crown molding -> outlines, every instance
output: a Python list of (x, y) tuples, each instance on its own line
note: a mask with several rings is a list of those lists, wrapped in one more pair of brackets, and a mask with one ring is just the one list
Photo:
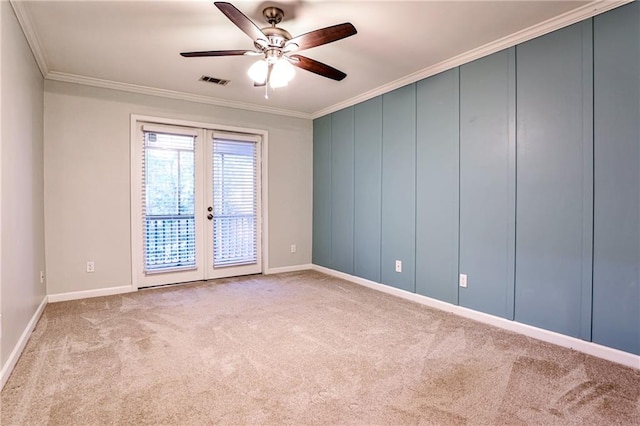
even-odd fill
[(310, 119), (310, 114), (289, 110), (266, 107), (253, 104), (228, 101), (210, 97), (169, 90), (107, 80), (54, 71), (49, 67), (39, 38), (25, 6), (25, 1), (9, 0), (42, 75), (45, 79), (78, 84), (142, 94), (213, 105), (293, 117), (297, 118)]
[(311, 119), (310, 114), (290, 110), (268, 107), (247, 103), (237, 102), (205, 96), (170, 90), (114, 81), (95, 78), (60, 72), (55, 71), (51, 71), (44, 77), (48, 80), (64, 82), (128, 92), (193, 102), (238, 109), (306, 119)]
[(362, 102), (404, 86), (502, 50), (527, 41), (600, 14), (634, 1), (635, 0), (596, 0), (566, 13), (446, 60), (406, 76), (344, 101), (309, 114), (297, 111), (267, 107), (254, 104), (230, 101), (211, 97), (187, 93), (77, 75), (50, 70), (40, 41), (24, 5), (25, 1), (9, 0), (44, 79), (78, 84), (187, 101), (305, 119), (314, 119)]
[(525, 29), (446, 60), (379, 87), (347, 100), (315, 112), (311, 114), (311, 118), (315, 119), (347, 107), (352, 106), (396, 89), (459, 66), (494, 53), (517, 45), (535, 38), (603, 13), (634, 1), (635, 0), (596, 0), (571, 11)]
[(21, 28), (38, 66), (43, 77), (47, 76), (50, 70), (40, 41), (27, 11), (24, 5), (24, 1), (9, 0)]

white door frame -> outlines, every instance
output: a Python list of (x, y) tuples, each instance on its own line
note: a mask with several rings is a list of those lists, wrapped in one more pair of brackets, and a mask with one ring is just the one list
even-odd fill
[[(142, 268), (142, 255), (143, 246), (141, 212), (141, 207), (140, 203), (142, 186), (141, 165), (141, 151), (139, 144), (139, 125), (144, 122), (158, 125), (187, 127), (205, 131), (210, 130), (234, 133), (244, 133), (257, 135), (261, 138), (260, 151), (261, 164), (259, 164), (261, 187), (261, 222), (259, 226), (261, 237), (261, 249), (262, 273), (268, 270), (268, 157), (268, 131), (264, 129), (259, 129), (225, 125), (212, 123), (159, 117), (135, 114), (130, 115), (130, 195), (131, 213), (130, 217), (131, 227), (131, 270), (132, 290), (136, 291), (140, 286), (140, 282), (144, 272)], [(203, 271), (202, 279), (206, 279)]]

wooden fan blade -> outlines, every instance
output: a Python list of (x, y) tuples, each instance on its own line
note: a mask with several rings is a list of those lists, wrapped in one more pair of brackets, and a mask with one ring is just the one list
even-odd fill
[(293, 51), (307, 49), (336, 41), (353, 35), (357, 33), (357, 31), (351, 23), (344, 23), (309, 32), (293, 38), (288, 41), (285, 45), (285, 51)]
[(227, 2), (214, 2), (215, 6), (231, 21), (254, 41), (261, 39), (267, 41), (267, 38), (261, 30), (248, 18), (234, 6)]
[(217, 51), (204, 51), (188, 52), (184, 52), (180, 53), (181, 56), (186, 57), (205, 57), (226, 56), (239, 56), (244, 55), (250, 52), (253, 53), (253, 51), (249, 50), (219, 50)]
[(343, 72), (323, 63), (317, 61), (307, 57), (299, 55), (291, 55), (290, 58), (293, 59), (292, 64), (298, 67), (314, 73), (324, 77), (339, 81), (343, 80), (347, 75)]

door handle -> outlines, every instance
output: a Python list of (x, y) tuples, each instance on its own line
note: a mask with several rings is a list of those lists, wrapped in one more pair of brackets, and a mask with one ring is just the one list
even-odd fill
[(207, 215), (207, 219), (210, 220), (214, 219), (213, 218), (213, 216), (211, 213)]

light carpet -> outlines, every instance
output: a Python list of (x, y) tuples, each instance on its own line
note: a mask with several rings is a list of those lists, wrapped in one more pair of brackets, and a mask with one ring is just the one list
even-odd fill
[(49, 304), (2, 393), (1, 425), (203, 424), (468, 425), (640, 425), (640, 371), (449, 314), (312, 271), (267, 276), (250, 276), (140, 291), (136, 293)]

